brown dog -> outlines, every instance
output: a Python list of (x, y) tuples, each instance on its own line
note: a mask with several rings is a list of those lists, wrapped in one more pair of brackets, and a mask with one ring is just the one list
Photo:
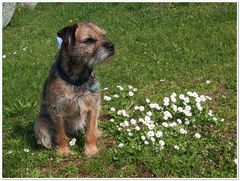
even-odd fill
[(86, 126), (85, 154), (88, 156), (92, 156), (98, 152), (96, 145), (97, 138), (101, 136), (101, 132), (97, 129), (97, 124), (100, 107), (99, 83), (93, 73), (93, 67), (94, 65), (102, 62), (114, 54), (114, 46), (110, 41), (106, 39), (105, 32), (95, 25), (91, 23), (84, 23), (82, 24), (76, 24), (66, 27), (58, 32), (58, 36), (63, 40), (57, 59), (50, 71), (49, 76), (45, 83), (42, 98), (40, 112), (34, 128), (36, 137), (41, 144), (48, 148), (54, 147), (56, 146), (58, 154), (63, 155), (69, 154), (67, 134), (83, 130)]

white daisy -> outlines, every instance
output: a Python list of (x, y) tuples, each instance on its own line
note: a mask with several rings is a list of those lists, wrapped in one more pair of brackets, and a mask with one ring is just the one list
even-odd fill
[(132, 97), (134, 94), (134, 93), (130, 91), (128, 94), (128, 95)]
[(152, 116), (152, 112), (150, 111), (148, 111), (147, 114), (150, 118)]
[(145, 110), (144, 106), (140, 106), (139, 109), (141, 112)]
[(162, 137), (163, 133), (162, 131), (158, 131), (157, 130), (156, 135), (157, 138)]
[(167, 122), (163, 122), (162, 125), (164, 127), (169, 127), (168, 123)]
[(133, 89), (133, 86), (129, 85), (128, 87), (129, 89)]
[(135, 93), (138, 89), (137, 88), (133, 88), (133, 90)]
[(201, 136), (198, 132), (197, 134), (196, 132), (195, 137), (199, 139), (200, 137), (201, 139)]
[(122, 144), (121, 142), (118, 146), (119, 148), (120, 146), (120, 148), (124, 146), (123, 142)]
[(134, 128), (138, 131), (141, 129), (139, 128), (141, 127), (137, 126)]
[(182, 124), (182, 120), (181, 119), (177, 119), (177, 122), (180, 124)]
[(110, 118), (110, 122), (114, 122), (114, 121), (113, 117), (111, 120)]
[(162, 140), (159, 141), (160, 146), (164, 146), (165, 144), (166, 143)]
[(146, 140), (145, 139), (144, 144), (148, 145), (150, 143)]
[(119, 98), (119, 96), (120, 95), (116, 94), (112, 96), (115, 98)]
[(150, 101), (147, 97), (146, 102), (146, 103), (150, 103)]
[(134, 119), (132, 119), (130, 120), (131, 124), (135, 125), (136, 124), (136, 120)]
[(139, 106), (134, 106), (134, 110), (139, 110)]
[(174, 149), (179, 150), (179, 146), (178, 145), (174, 145)]
[(154, 135), (154, 131), (148, 131), (147, 135), (150, 137), (153, 137)]
[(210, 84), (210, 82), (212, 81), (208, 80), (207, 79), (206, 84)]
[(112, 107), (109, 109), (113, 112), (115, 112), (117, 110), (113, 107)]
[(25, 148), (24, 151), (24, 152), (28, 153), (30, 150)]
[(143, 141), (147, 139), (146, 138), (145, 136), (141, 136), (141, 138)]

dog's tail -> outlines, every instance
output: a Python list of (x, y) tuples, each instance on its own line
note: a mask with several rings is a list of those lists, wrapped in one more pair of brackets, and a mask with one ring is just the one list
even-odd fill
[(45, 118), (39, 117), (36, 121), (34, 129), (35, 135), (38, 140), (37, 142), (38, 144), (42, 144), (43, 146), (47, 148), (51, 148), (52, 146), (51, 136), (49, 132), (49, 128), (50, 120), (47, 119), (49, 118)]

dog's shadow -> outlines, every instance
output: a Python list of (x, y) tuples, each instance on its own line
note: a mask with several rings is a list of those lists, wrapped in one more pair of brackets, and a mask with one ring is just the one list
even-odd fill
[[(35, 137), (34, 130), (34, 122), (32, 122), (25, 125), (19, 124), (15, 125), (13, 129), (12, 130), (11, 137), (15, 137), (20, 138), (24, 141), (22, 141), (27, 147), (33, 151), (40, 151), (46, 149), (48, 149), (37, 143), (37, 138)], [(76, 134), (69, 134), (67, 135), (69, 139), (75, 138), (77, 139), (76, 146), (78, 150), (83, 151), (84, 143), (84, 134), (80, 132)], [(50, 149), (54, 150), (54, 147)]]

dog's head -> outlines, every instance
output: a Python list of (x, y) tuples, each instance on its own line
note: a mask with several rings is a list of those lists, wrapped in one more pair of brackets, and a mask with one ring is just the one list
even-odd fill
[(114, 47), (113, 43), (106, 38), (106, 33), (100, 28), (92, 23), (85, 23), (81, 24), (75, 24), (64, 28), (57, 33), (59, 37), (63, 40), (62, 47), (66, 50), (68, 55), (73, 58), (73, 60), (77, 61), (77, 62), (86, 64), (90, 66), (92, 66), (95, 64), (103, 62), (103, 61), (114, 54)]

